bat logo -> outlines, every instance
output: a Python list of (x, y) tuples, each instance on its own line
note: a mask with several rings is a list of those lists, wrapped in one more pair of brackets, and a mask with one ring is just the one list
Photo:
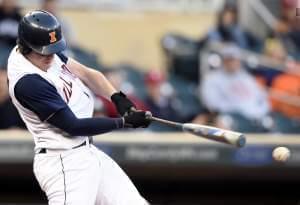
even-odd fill
[(56, 34), (56, 32), (54, 31), (49, 33), (50, 39), (50, 43), (53, 43), (57, 41)]

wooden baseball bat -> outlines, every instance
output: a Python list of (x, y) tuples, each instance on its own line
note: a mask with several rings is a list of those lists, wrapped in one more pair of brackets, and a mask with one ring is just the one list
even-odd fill
[(150, 114), (147, 117), (152, 121), (164, 124), (173, 127), (180, 129), (185, 132), (191, 133), (191, 134), (211, 140), (216, 141), (223, 143), (224, 143), (238, 147), (242, 147), (245, 146), (246, 142), (246, 137), (241, 133), (222, 129), (215, 127), (191, 123), (180, 123), (167, 120), (155, 117)]

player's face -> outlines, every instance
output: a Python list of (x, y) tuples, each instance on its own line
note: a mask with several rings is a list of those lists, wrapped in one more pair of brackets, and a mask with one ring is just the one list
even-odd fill
[(41, 69), (45, 71), (51, 67), (52, 62), (54, 58), (54, 54), (48, 55), (42, 55), (38, 53), (34, 52), (31, 52), (31, 53), (27, 55), (27, 58), (36, 66)]

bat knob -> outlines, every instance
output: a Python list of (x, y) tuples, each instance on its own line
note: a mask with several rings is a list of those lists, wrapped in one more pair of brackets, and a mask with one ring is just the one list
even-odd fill
[(152, 113), (150, 111), (146, 111), (145, 115), (147, 119), (151, 120), (152, 118)]

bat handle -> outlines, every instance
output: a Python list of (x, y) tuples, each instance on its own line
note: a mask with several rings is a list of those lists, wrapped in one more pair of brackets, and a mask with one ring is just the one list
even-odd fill
[(152, 116), (151, 112), (150, 114), (146, 113), (147, 118), (151, 120), (152, 121), (157, 122), (163, 124), (165, 124), (171, 126), (175, 128), (181, 129), (183, 128), (181, 123), (171, 121), (159, 118)]
[[(157, 122), (162, 124), (166, 124), (175, 128), (182, 129), (183, 129), (183, 127), (182, 123), (175, 122), (159, 118), (153, 116), (151, 112), (150, 111), (146, 111), (146, 118), (152, 121)], [(137, 110), (133, 107), (131, 107), (130, 110), (130, 112), (134, 112)]]

